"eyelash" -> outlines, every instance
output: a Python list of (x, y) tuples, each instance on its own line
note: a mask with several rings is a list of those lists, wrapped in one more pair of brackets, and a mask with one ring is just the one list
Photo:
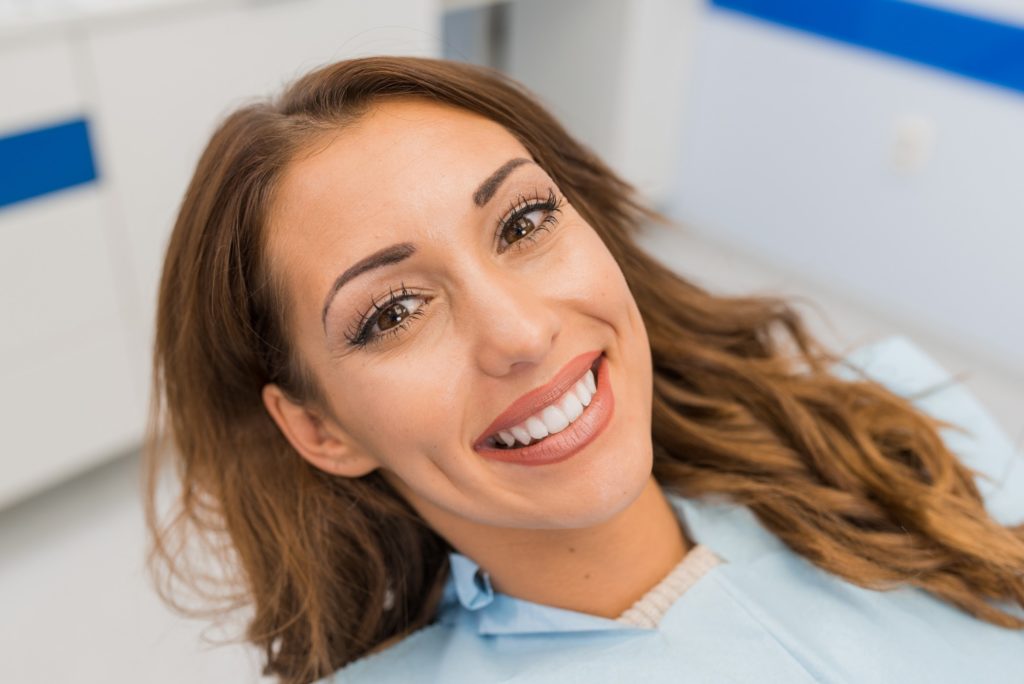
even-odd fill
[[(372, 302), (345, 335), (352, 347), (363, 348), (378, 344), (402, 332), (416, 319), (422, 316), (430, 298), (410, 290), (402, 283), (398, 291), (390, 290), (386, 296)], [(536, 241), (540, 232), (551, 230), (557, 223), (557, 216), (561, 211), (564, 200), (556, 195), (549, 187), (547, 196), (542, 198), (538, 193), (530, 197), (521, 195), (509, 205), (502, 218), (498, 220), (495, 232), (496, 249), (503, 254), (510, 249), (521, 249)], [(379, 315), (393, 305), (414, 297), (427, 298), (425, 302), (390, 329), (377, 333), (371, 331)], [(536, 211), (546, 211), (547, 215), (530, 233), (502, 248), (500, 244), (502, 232), (515, 221)]]
[(351, 346), (356, 347), (365, 347), (382, 341), (406, 328), (411, 321), (423, 315), (424, 303), (411, 312), (399, 323), (387, 330), (373, 334), (371, 330), (379, 315), (395, 304), (416, 297), (426, 297), (410, 290), (402, 283), (398, 291), (390, 289), (387, 295), (377, 300), (371, 302), (368, 308), (345, 334)]
[(542, 199), (538, 193), (528, 197), (521, 195), (511, 203), (502, 218), (498, 220), (495, 231), (495, 241), (500, 242), (503, 230), (517, 220), (534, 212), (543, 210), (547, 212), (547, 216), (532, 231), (515, 242), (503, 248), (499, 248), (499, 253), (503, 253), (510, 248), (521, 249), (536, 240), (540, 231), (548, 231), (557, 224), (557, 216), (561, 211), (563, 200), (555, 195), (554, 191), (549, 188), (547, 196)]

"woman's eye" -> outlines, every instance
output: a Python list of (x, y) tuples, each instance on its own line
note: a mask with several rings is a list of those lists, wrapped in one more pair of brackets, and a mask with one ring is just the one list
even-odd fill
[(411, 296), (394, 301), (380, 309), (371, 320), (372, 326), (370, 332), (383, 332), (396, 327), (417, 311), (423, 302), (423, 298)]
[(363, 347), (390, 335), (399, 333), (410, 321), (423, 313), (423, 308), (429, 298), (421, 295), (404, 294), (393, 298), (385, 304), (378, 306), (374, 306), (372, 311), (356, 328), (353, 332), (346, 334), (352, 346)]
[(541, 223), (543, 219), (544, 211), (539, 210), (515, 217), (504, 226), (501, 233), (501, 237), (504, 241), (506, 245), (512, 244), (533, 232)]
[(549, 189), (546, 198), (538, 194), (529, 199), (521, 195), (509, 208), (504, 218), (499, 221), (495, 230), (499, 253), (521, 241), (520, 247), (535, 240), (540, 232), (552, 229), (558, 223), (557, 215), (561, 212), (562, 200), (555, 195), (554, 191)]

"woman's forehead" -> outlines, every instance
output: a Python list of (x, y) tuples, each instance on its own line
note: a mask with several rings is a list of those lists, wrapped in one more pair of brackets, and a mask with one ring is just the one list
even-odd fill
[(474, 189), (509, 159), (531, 157), (519, 141), (499, 124), (468, 111), (420, 99), (407, 98), (381, 101), (355, 122), (311, 146), (311, 152), (294, 159), (284, 173), (271, 206), (267, 245), (274, 252), (297, 250), (308, 255), (309, 251), (327, 249), (337, 240), (360, 241), (377, 233), (430, 227), (423, 219), (442, 211), (449, 217), (472, 209)]
[(280, 215), (343, 207), (349, 215), (380, 211), (380, 200), (386, 197), (391, 207), (451, 192), (458, 192), (470, 184), (474, 187), (498, 166), (513, 157), (529, 156), (519, 141), (498, 124), (476, 114), (445, 105), (422, 100), (405, 99), (380, 102), (356, 122), (331, 135), (325, 144), (318, 144), (312, 153), (294, 160), (284, 174), (278, 196)]

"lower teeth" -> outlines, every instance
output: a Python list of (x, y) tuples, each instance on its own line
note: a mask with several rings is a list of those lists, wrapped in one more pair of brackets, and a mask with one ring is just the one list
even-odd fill
[[(504, 442), (499, 439), (493, 439), (493, 446), (498, 449), (509, 450), (526, 446), (517, 440), (511, 446), (507, 446)], [(541, 440), (531, 440), (530, 444), (534, 444)]]

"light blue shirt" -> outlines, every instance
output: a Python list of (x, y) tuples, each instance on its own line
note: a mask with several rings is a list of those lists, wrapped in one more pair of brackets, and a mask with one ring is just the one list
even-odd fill
[[(636, 627), (613, 620), (525, 601), (494, 591), (485, 572), (468, 557), (454, 552), (438, 621), (385, 650), (356, 661), (324, 681), (334, 684), (436, 682), (448, 684), (499, 682), (525, 683), (676, 682), (852, 682), (1024, 683), (1024, 632), (1005, 629), (980, 621), (918, 589), (905, 588), (883, 592), (863, 589), (821, 570), (786, 548), (743, 506), (722, 502), (704, 502), (668, 495), (694, 542), (706, 545), (723, 559), (673, 603), (655, 629)], [(982, 473), (977, 482), (992, 515), (1003, 524), (1024, 522), (1024, 458), (978, 401), (908, 339), (894, 336), (850, 355), (846, 361), (914, 402), (923, 411), (967, 428), (969, 435), (944, 428), (942, 438), (966, 465)], [(853, 379), (857, 375), (850, 368), (838, 368), (835, 375)]]

